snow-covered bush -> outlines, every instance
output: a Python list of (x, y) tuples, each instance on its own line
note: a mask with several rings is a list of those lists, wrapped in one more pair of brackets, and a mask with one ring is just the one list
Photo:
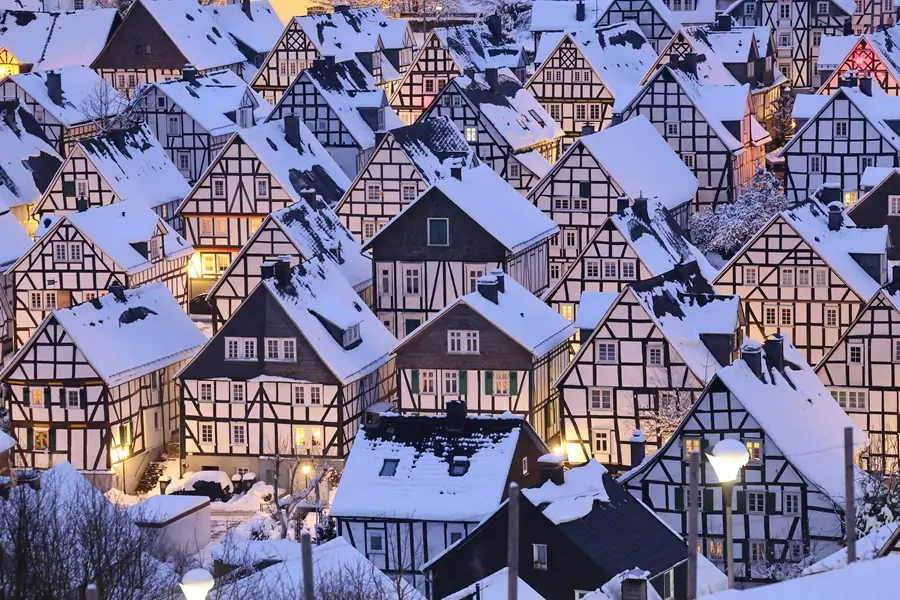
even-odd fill
[(731, 257), (768, 222), (771, 217), (788, 206), (788, 201), (783, 192), (783, 186), (774, 174), (763, 169), (758, 169), (751, 181), (744, 189), (734, 203), (721, 206), (714, 212), (706, 211), (695, 213), (690, 220), (690, 229), (693, 243), (704, 252), (718, 254), (727, 259)]
[(856, 500), (857, 532), (858, 536), (865, 536), (883, 525), (897, 521), (900, 516), (900, 484), (894, 479), (883, 480), (874, 477), (867, 478), (863, 486), (863, 495)]

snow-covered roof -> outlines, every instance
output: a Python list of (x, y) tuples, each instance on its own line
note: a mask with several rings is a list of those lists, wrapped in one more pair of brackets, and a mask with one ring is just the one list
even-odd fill
[(16, 441), (13, 437), (1, 430), (0, 431), (0, 454), (1, 454), (11, 449), (17, 445)]
[[(381, 414), (378, 424), (360, 427), (346, 463), (330, 512), (331, 517), (360, 517), (433, 521), (478, 522), (494, 512), (503, 500), (518, 441), (527, 425), (524, 419), (509, 414), (498, 417), (467, 417), (459, 432), (448, 428), (448, 419), (442, 416), (405, 416)], [(459, 476), (450, 475), (450, 467), (456, 459), (467, 464), (465, 472)], [(387, 461), (397, 461), (392, 475), (381, 476)]]
[[(761, 380), (741, 358), (717, 372), (716, 377), (723, 382), (789, 462), (812, 484), (816, 486), (836, 504), (842, 505), (845, 493), (845, 477), (842, 459), (844, 451), (844, 428), (852, 428), (855, 453), (867, 445), (866, 436), (838, 404), (804, 358), (786, 338), (783, 342), (784, 372), (780, 372), (762, 352)], [(749, 344), (759, 347), (759, 342), (745, 342), (745, 347)]]
[[(332, 373), (344, 384), (349, 384), (372, 371), (387, 361), (396, 344), (396, 340), (354, 290), (342, 274), (333, 260), (314, 257), (292, 269), (288, 285), (280, 285), (275, 278), (264, 279), (261, 284), (265, 286)], [(348, 349), (326, 328), (326, 322), (334, 329), (344, 330), (355, 325), (359, 326), (360, 342)]]
[(558, 485), (551, 480), (536, 488), (523, 488), (522, 492), (530, 502), (536, 506), (544, 505), (543, 514), (554, 523), (558, 524), (579, 519), (592, 512), (595, 501), (606, 502), (610, 500), (603, 482), (603, 476), (609, 472), (596, 459), (592, 459), (582, 466), (564, 472), (564, 484)]
[(514, 155), (516, 161), (522, 164), (523, 166), (540, 179), (547, 175), (552, 168), (553, 164), (549, 161), (541, 154), (536, 150), (526, 151)]
[[(856, 561), (868, 561), (878, 558), (879, 554), (890, 541), (897, 541), (900, 530), (900, 522), (892, 522), (877, 528), (867, 535), (855, 540)], [(845, 547), (826, 557), (804, 569), (801, 574), (803, 576), (816, 574), (843, 568), (847, 566), (847, 548)]]
[(0, 15), (0, 46), (4, 47), (13, 54), (20, 63), (34, 65), (40, 62), (56, 18), (56, 14), (52, 13), (26, 11), (22, 10), (4, 10)]
[(897, 47), (900, 42), (900, 28), (895, 25), (874, 31), (864, 36), (872, 48), (880, 57), (884, 66), (896, 80), (900, 75), (900, 51)]
[(22, 11), (28, 11), (39, 12), (43, 10), (43, 0), (0, 0), (0, 6), (3, 10)]
[[(306, 190), (313, 190), (330, 206), (334, 206), (350, 186), (351, 181), (314, 135), (298, 117), (288, 117), (262, 124), (252, 128), (239, 130), (235, 135), (248, 145), (257, 157), (293, 199), (300, 199), (300, 193)], [(286, 127), (297, 126), (299, 141), (299, 147), (292, 146), (286, 133)]]
[(554, 140), (564, 135), (564, 131), (535, 98), (533, 94), (524, 88), (515, 76), (506, 69), (498, 74), (495, 89), (491, 87), (482, 74), (476, 74), (474, 80), (462, 75), (452, 80), (453, 84), (478, 113), (501, 135), (513, 151), (525, 150), (539, 144)]
[(214, 21), (210, 13), (193, 0), (136, 0), (135, 4), (141, 3), (169, 37), (188, 62), (199, 70), (206, 70), (245, 62), (245, 57), (238, 49), (234, 42), (228, 37), (229, 31)]
[(134, 521), (140, 524), (159, 524), (166, 523), (190, 513), (209, 504), (209, 499), (204, 496), (176, 495), (154, 495), (128, 507), (127, 512)]
[(113, 8), (94, 8), (89, 10), (51, 13), (22, 10), (5, 10), (0, 13), (0, 47), (5, 47), (22, 64), (31, 65), (31, 70), (44, 70), (78, 65), (89, 66), (105, 46), (117, 17), (117, 10)]
[(845, 600), (853, 598), (865, 598), (865, 600), (894, 600), (900, 587), (900, 556), (888, 556), (877, 560), (857, 562), (844, 568), (815, 575), (787, 580), (772, 584), (743, 590), (731, 590), (706, 596), (704, 600), (783, 600), (787, 598), (825, 600)]
[(433, 183), (439, 179), (449, 177), (452, 168), (469, 169), (479, 164), (477, 157), (459, 129), (449, 117), (443, 116), (419, 120), (415, 124), (394, 129), (389, 133), (404, 152), (418, 172), (426, 182)]
[(849, 54), (863, 36), (853, 35), (849, 36), (835, 35), (823, 35), (820, 41), (819, 52), (816, 65), (818, 69), (834, 69), (838, 67)]
[(32, 241), (22, 224), (13, 215), (8, 208), (0, 203), (0, 241), (0, 272), (5, 272), (7, 268), (20, 259), (32, 246)]
[(492, 34), (486, 23), (475, 23), (446, 28), (437, 28), (433, 31), (447, 51), (461, 72), (471, 68), (477, 71), (483, 71), (488, 68), (514, 68), (524, 65), (524, 47), (515, 39), (502, 35), (498, 38)]
[(231, 133), (239, 128), (236, 119), (236, 113), (248, 92), (256, 104), (254, 111), (263, 118), (271, 112), (272, 107), (240, 77), (231, 70), (223, 70), (197, 77), (192, 81), (177, 79), (152, 84), (158, 91), (168, 97), (204, 129), (212, 135), (217, 136)]
[[(860, 188), (873, 188), (883, 182), (890, 175), (896, 172), (900, 173), (900, 168), (894, 167), (879, 167), (871, 166), (865, 168), (860, 178)], [(858, 203), (851, 207), (848, 212), (854, 208)]]
[(239, 1), (232, 4), (220, 4), (204, 7), (219, 28), (229, 33), (236, 41), (245, 46), (255, 53), (267, 53), (274, 48), (282, 34), (284, 27), (281, 21), (267, 0), (255, 0), (249, 3), (250, 15), (246, 14), (243, 9), (243, 3)]
[(101, 135), (79, 141), (78, 146), (120, 199), (140, 202), (151, 208), (167, 203), (183, 200), (190, 191), (190, 187), (171, 160), (168, 153), (161, 145), (147, 125), (142, 123), (126, 129), (113, 130)]
[(877, 228), (862, 228), (855, 226), (848, 217), (843, 217), (840, 229), (833, 231), (828, 226), (828, 210), (817, 201), (811, 199), (798, 203), (793, 207), (780, 213), (781, 217), (796, 230), (799, 235), (816, 251), (845, 283), (850, 287), (865, 301), (869, 300), (881, 286), (881, 282), (877, 281), (854, 259), (853, 254), (885, 254), (889, 237), (887, 225)]
[(572, 325), (578, 329), (585, 329), (593, 331), (611, 307), (620, 294), (619, 292), (603, 292), (583, 290), (578, 305), (577, 315)]
[(38, 201), (53, 179), (62, 162), (56, 150), (50, 146), (40, 126), (33, 116), (19, 100), (0, 101), (0, 147), (3, 151), (0, 155), (0, 207), (6, 208), (32, 204)]
[[(531, 32), (559, 32), (579, 29), (589, 27), (598, 21), (599, 17), (598, 5), (592, 2), (583, 2), (585, 14), (584, 19), (580, 21), (577, 18), (577, 6), (580, 2), (567, 0), (535, 0), (532, 4), (530, 27)], [(604, 1), (603, 5), (605, 9), (609, 2)]]
[(653, 278), (633, 283), (630, 287), (632, 293), (645, 310), (658, 329), (678, 353), (695, 376), (702, 381), (708, 381), (722, 366), (703, 341), (702, 336), (706, 334), (734, 335), (739, 326), (740, 298), (736, 295), (717, 295), (711, 284), (703, 277), (696, 263), (690, 263)]
[[(444, 597), (443, 600), (470, 600), (474, 598), (481, 600), (509, 600), (509, 577), (508, 568), (504, 567), (498, 571), (463, 589)], [(517, 599), (522, 600), (544, 600), (544, 597), (539, 594), (527, 583), (520, 578), (517, 578)]]
[[(295, 17), (295, 21), (322, 56), (334, 56), (338, 62), (354, 58), (357, 53), (371, 53), (378, 49), (379, 39), (383, 43), (385, 48), (399, 48), (403, 46), (390, 46), (389, 43), (397, 43), (396, 31), (388, 25), (389, 20), (377, 6), (371, 6), (362, 8), (342, 8), (331, 13)], [(382, 32), (386, 33), (385, 38), (381, 37)]]
[[(58, 69), (15, 74), (8, 77), (13, 81), (58, 121), (68, 128), (87, 123), (100, 116), (110, 116), (117, 114), (127, 104), (127, 100), (90, 68), (83, 66), (71, 66)], [(56, 103), (51, 95), (52, 81), (49, 86), (47, 80), (57, 76), (60, 78), (61, 95)], [(106, 115), (96, 115), (97, 106), (105, 107)]]
[(807, 94), (799, 94), (795, 96), (792, 108), (792, 119), (809, 119), (816, 115), (831, 99), (831, 95)]
[(630, 100), (639, 89), (643, 77), (656, 61), (658, 56), (652, 45), (637, 25), (632, 21), (626, 21), (612, 25), (594, 27), (566, 33), (549, 33), (541, 36), (536, 56), (536, 62), (544, 63), (549, 56), (565, 38), (571, 39), (597, 75), (619, 104)]
[(59, 223), (67, 220), (104, 253), (128, 274), (132, 275), (153, 267), (149, 257), (138, 251), (132, 244), (147, 242), (158, 232), (163, 231), (163, 250), (165, 258), (169, 260), (192, 254), (194, 249), (152, 210), (148, 206), (137, 201), (121, 201), (104, 206), (94, 207), (82, 212), (73, 213), (62, 218)]
[(110, 387), (121, 384), (189, 357), (195, 353), (207, 340), (162, 282), (154, 282), (118, 293), (110, 293), (85, 303), (54, 311), (53, 316), (69, 335), (90, 364)]
[[(674, 209), (695, 198), (698, 187), (698, 179), (672, 149), (650, 121), (645, 117), (640, 115), (614, 126), (606, 128), (596, 133), (580, 137), (576, 143), (582, 143), (617, 185), (631, 198), (648, 198), (650, 210), (655, 210), (656, 206)], [(654, 177), (647, 177), (647, 164), (652, 165)]]

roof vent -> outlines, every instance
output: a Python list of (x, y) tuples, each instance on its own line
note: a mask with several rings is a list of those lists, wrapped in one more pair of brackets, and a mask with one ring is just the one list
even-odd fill
[(464, 475), (468, 471), (469, 465), (469, 457), (458, 456), (453, 458), (449, 470), (450, 477), (458, 477)]
[(585, 5), (584, 0), (579, 0), (576, 5), (576, 21), (581, 22), (585, 21), (586, 16)]
[(399, 463), (399, 459), (384, 459), (379, 475), (381, 477), (393, 477), (395, 474)]
[(482, 276), (477, 279), (477, 290), (479, 294), (487, 300), (495, 304), (499, 304), (498, 297), (498, 283), (496, 277), (492, 276)]

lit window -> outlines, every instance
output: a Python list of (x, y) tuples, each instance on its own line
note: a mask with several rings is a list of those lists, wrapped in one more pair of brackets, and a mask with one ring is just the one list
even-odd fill
[(436, 387), (435, 383), (436, 375), (434, 370), (422, 370), (420, 373), (420, 383), (419, 390), (421, 394), (435, 394)]
[(762, 440), (746, 440), (745, 444), (749, 454), (749, 459), (751, 463), (760, 463), (762, 459)]
[(44, 406), (45, 402), (44, 393), (42, 389), (38, 389), (32, 388), (30, 391), (30, 402), (31, 406)]
[(706, 543), (707, 550), (706, 555), (707, 558), (712, 561), (722, 561), (724, 558), (724, 541), (720, 539), (713, 539), (707, 538)]
[(612, 409), (612, 403), (613, 391), (609, 389), (592, 388), (589, 390), (590, 398), (590, 409), (595, 411)]
[(690, 460), (690, 455), (701, 452), (701, 438), (689, 437), (685, 437), (683, 440), (684, 460)]
[(465, 127), (465, 138), (467, 142), (477, 142), (478, 138), (478, 134), (477, 127), (467, 126), (469, 127)]
[(617, 347), (615, 342), (595, 342), (596, 350), (596, 362), (601, 363), (606, 363), (608, 364), (617, 362)]
[(845, 191), (844, 194), (844, 205), (848, 207), (854, 205), (857, 200), (857, 191)]
[(510, 373), (506, 371), (493, 371), (493, 395), (510, 395)]
[(37, 451), (45, 451), (49, 450), (49, 430), (42, 428), (40, 429), (36, 428), (33, 430), (34, 440), (33, 448)]

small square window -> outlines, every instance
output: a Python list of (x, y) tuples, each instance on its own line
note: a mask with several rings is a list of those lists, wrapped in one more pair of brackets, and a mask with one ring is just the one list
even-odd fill
[(656, 367), (663, 366), (664, 362), (664, 349), (662, 344), (652, 343), (647, 345), (647, 365)]
[(680, 136), (680, 123), (676, 122), (668, 122), (665, 124), (666, 128), (666, 132), (667, 136)]
[(847, 344), (847, 362), (851, 365), (864, 365), (864, 348), (863, 344), (856, 343)]
[(381, 532), (368, 531), (367, 534), (367, 552), (370, 554), (376, 554), (378, 555), (385, 554), (385, 549), (384, 534)]
[(746, 285), (758, 285), (758, 272), (757, 267), (744, 267), (743, 270), (744, 279), (743, 282)]
[(445, 218), (430, 218), (427, 220), (428, 228), (428, 246), (449, 246), (449, 220)]

